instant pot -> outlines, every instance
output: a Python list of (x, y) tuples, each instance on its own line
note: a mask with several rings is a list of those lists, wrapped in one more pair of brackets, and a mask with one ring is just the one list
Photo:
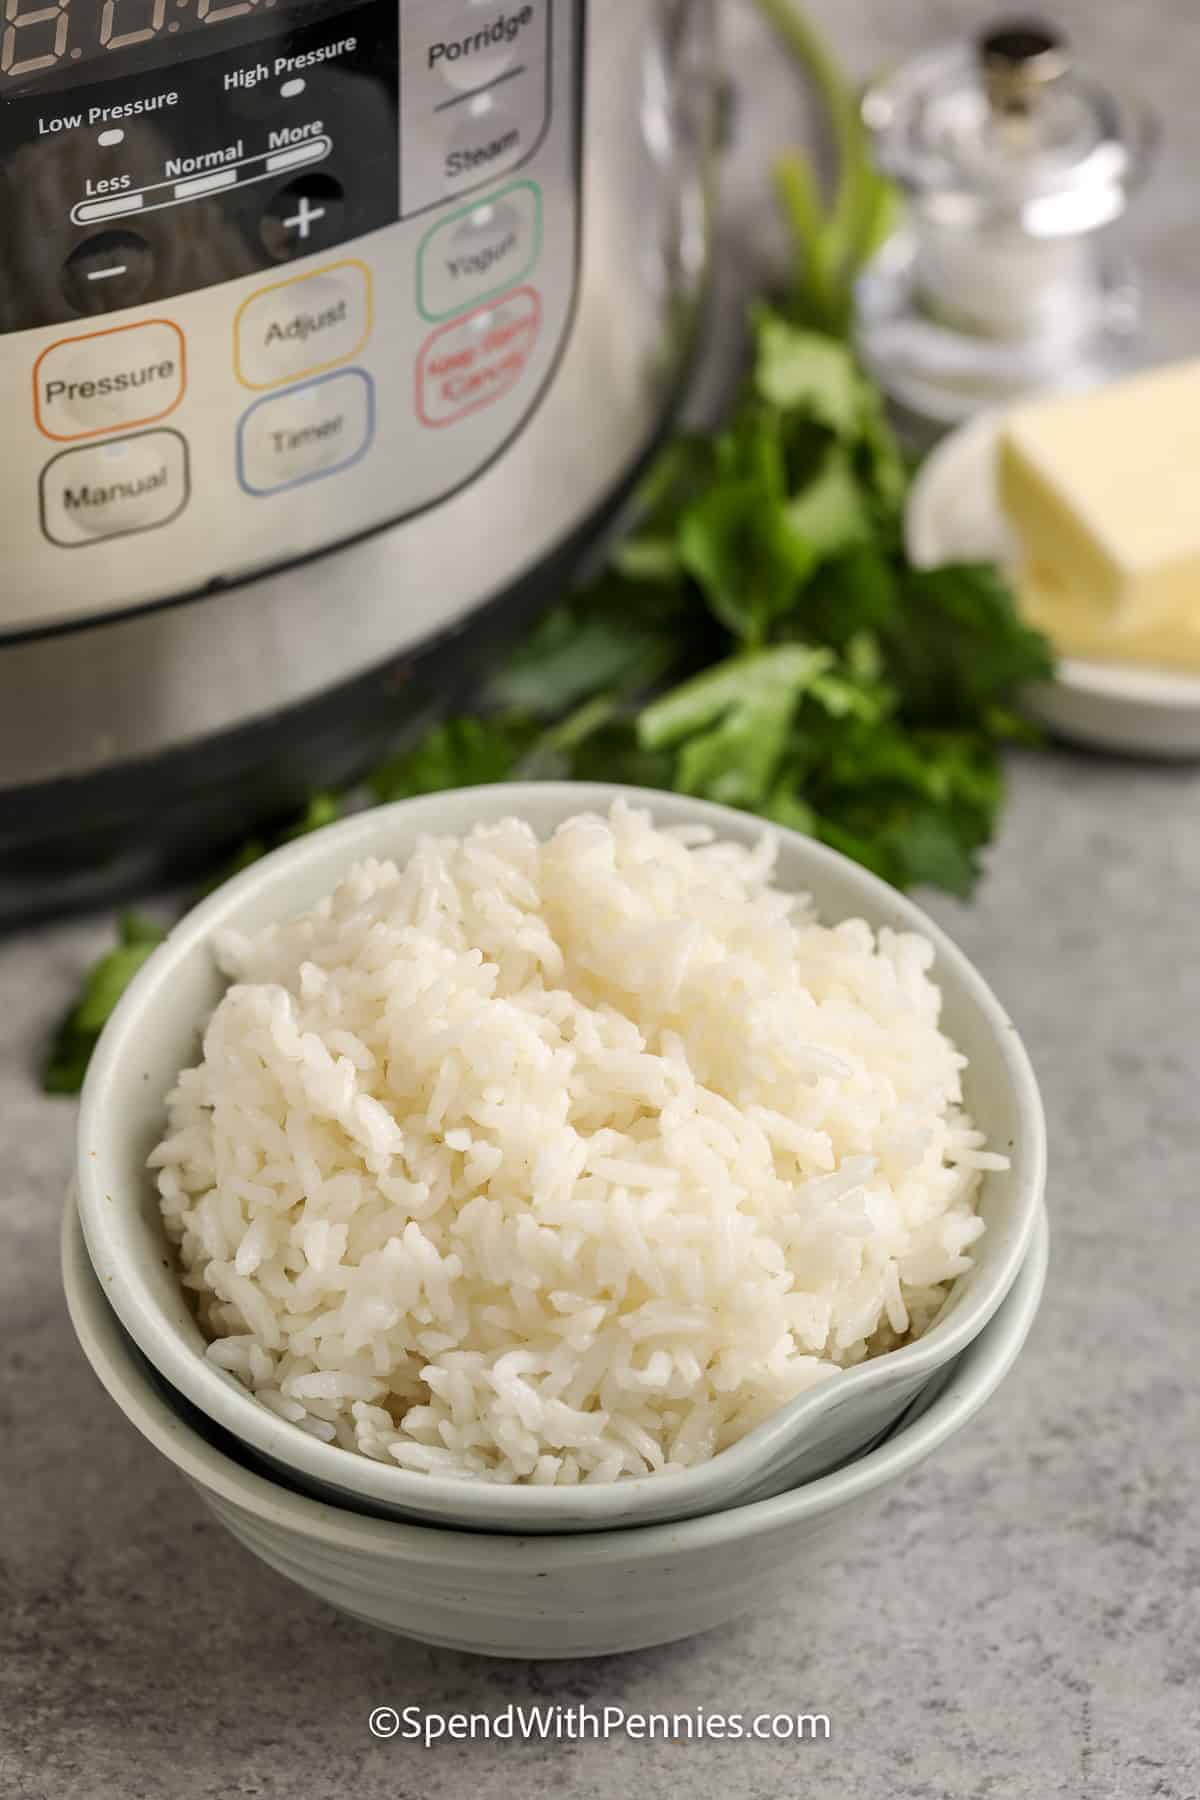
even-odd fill
[(9, 882), (71, 865), (114, 870), (235, 836), (254, 819), (295, 806), (314, 785), (345, 780), (398, 731), (428, 715), (545, 601), (601, 540), (670, 419), (690, 361), (708, 254), (715, 25), (713, 0), (6, 0), (0, 31), (0, 428), (3, 432), (5, 569), (0, 597), (0, 863)]

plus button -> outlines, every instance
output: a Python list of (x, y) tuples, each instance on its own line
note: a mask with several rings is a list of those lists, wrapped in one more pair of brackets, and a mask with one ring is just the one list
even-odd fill
[(282, 221), (285, 229), (290, 232), (294, 230), (302, 241), (309, 237), (311, 227), (325, 216), (325, 208), (321, 206), (312, 206), (307, 196), (302, 196), (299, 200), (296, 212)]
[(297, 178), (270, 197), (259, 225), (263, 245), (271, 259), (282, 261), (307, 254), (337, 242), (346, 235), (346, 203), (342, 187), (336, 178), (324, 172), (312, 172)]

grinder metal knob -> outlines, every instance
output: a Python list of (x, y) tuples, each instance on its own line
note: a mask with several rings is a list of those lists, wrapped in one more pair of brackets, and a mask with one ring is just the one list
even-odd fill
[(1070, 68), (1069, 49), (1065, 37), (1053, 28), (1037, 20), (1012, 20), (998, 23), (987, 31), (979, 41), (978, 49), (989, 99), (997, 111), (1008, 115), (1029, 113), (1046, 90), (1065, 76)]

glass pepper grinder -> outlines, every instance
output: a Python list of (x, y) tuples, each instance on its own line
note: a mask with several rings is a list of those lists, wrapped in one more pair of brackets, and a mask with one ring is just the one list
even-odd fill
[(921, 55), (875, 85), (864, 98), (864, 115), (881, 168), (905, 190), (907, 222), (863, 273), (857, 293), (857, 332), (862, 358), (890, 396), (916, 417), (942, 426), (1039, 389), (1094, 384), (1128, 365), (1136, 336), (1139, 310), (1136, 271), (1111, 245), (1106, 230), (1121, 218), (1151, 162), (1158, 135), (1154, 118), (1136, 97), (1119, 93), (1077, 67), (1061, 33), (1033, 20), (999, 23), (974, 43), (949, 45)]

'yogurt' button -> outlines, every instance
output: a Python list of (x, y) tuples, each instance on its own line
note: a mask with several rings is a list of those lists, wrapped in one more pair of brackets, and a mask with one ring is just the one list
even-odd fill
[(174, 430), (162, 429), (60, 453), (42, 471), (40, 486), (43, 531), (50, 541), (64, 547), (73, 547), (156, 528), (177, 517), (187, 503), (189, 492), (188, 454), (185, 439)]
[(542, 236), (542, 195), (535, 182), (519, 182), (462, 211), (435, 227), (422, 242), (418, 263), (418, 301), (423, 316), (432, 320), (448, 318), (524, 280), (532, 271), (540, 255)]
[(186, 383), (185, 351), (182, 331), (170, 321), (157, 319), (58, 341), (41, 354), (34, 368), (34, 402), (37, 425), (45, 435), (62, 441), (156, 421), (174, 410), (182, 398)]
[(254, 404), (243, 417), (238, 432), (238, 477), (245, 491), (261, 497), (335, 473), (357, 461), (368, 450), (374, 434), (374, 392), (371, 380), (362, 370), (352, 369), (327, 376)]
[(366, 343), (372, 327), (371, 277), (365, 264), (349, 259), (256, 291), (242, 304), (235, 321), (235, 368), (242, 385), (263, 390), (318, 373), (356, 355)]

